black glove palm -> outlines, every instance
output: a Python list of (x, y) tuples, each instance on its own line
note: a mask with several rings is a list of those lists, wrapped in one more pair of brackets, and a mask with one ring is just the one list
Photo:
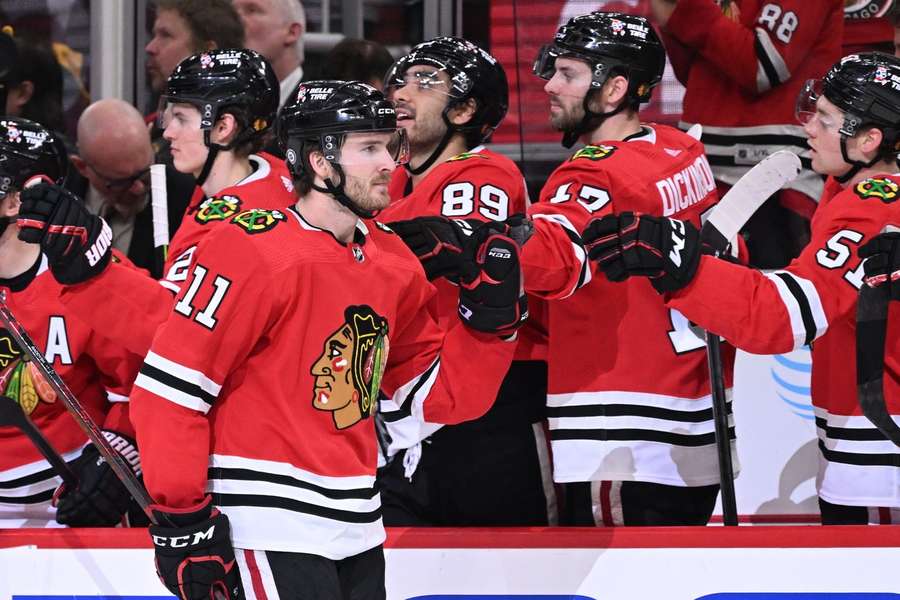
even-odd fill
[[(205, 502), (190, 512), (173, 511), (162, 506), (152, 506), (153, 512), (160, 524), (150, 526), (149, 531), (155, 547), (157, 573), (164, 586), (181, 600), (239, 600), (244, 597), (230, 535), (230, 525), (227, 517), (211, 506), (209, 496)], [(171, 527), (161, 523), (172, 523)]]
[(23, 190), (20, 195), (21, 203), (18, 216), (19, 238), (26, 242), (40, 244), (43, 251), (47, 256), (54, 276), (60, 283), (72, 285), (85, 281), (97, 275), (105, 269), (111, 257), (112, 232), (107, 224), (99, 217), (90, 213), (79, 198), (67, 190), (54, 184), (41, 183)]
[(608, 279), (617, 283), (631, 276), (646, 276), (659, 294), (684, 288), (695, 275), (699, 263), (701, 246), (698, 231), (690, 222), (627, 212), (592, 220), (582, 234), (582, 239), (591, 259), (596, 261)]
[(860, 247), (858, 253), (861, 258), (866, 258), (864, 265), (865, 279), (867, 284), (873, 287), (884, 284), (889, 286), (891, 300), (900, 300), (900, 232), (888, 232), (876, 236)]

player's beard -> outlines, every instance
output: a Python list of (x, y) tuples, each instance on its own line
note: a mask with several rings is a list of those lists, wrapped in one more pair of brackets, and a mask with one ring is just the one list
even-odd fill
[(425, 159), (438, 144), (446, 132), (446, 127), (440, 115), (436, 114), (429, 118), (417, 119), (413, 128), (407, 129), (411, 156), (418, 162)]
[(375, 211), (384, 209), (390, 202), (386, 187), (373, 188), (375, 185), (382, 184), (387, 185), (390, 180), (390, 174), (380, 174), (367, 179), (352, 176), (348, 176), (344, 185), (346, 195), (360, 208), (367, 211)]
[(551, 113), (549, 119), (552, 127), (556, 130), (562, 132), (576, 129), (580, 124), (584, 117), (585, 113), (583, 105), (580, 103), (574, 104), (570, 108), (560, 105), (561, 110), (555, 114)]

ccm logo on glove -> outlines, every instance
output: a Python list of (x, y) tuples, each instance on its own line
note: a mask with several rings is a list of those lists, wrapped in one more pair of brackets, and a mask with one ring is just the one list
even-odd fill
[(161, 547), (180, 548), (184, 548), (197, 545), (204, 541), (211, 542), (213, 539), (216, 525), (212, 525), (205, 531), (197, 531), (190, 535), (169, 537), (157, 535), (151, 535), (154, 544)]

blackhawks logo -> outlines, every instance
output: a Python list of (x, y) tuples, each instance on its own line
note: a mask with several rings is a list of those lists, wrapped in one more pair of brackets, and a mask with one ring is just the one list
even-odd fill
[(462, 161), (467, 160), (473, 158), (488, 159), (488, 157), (480, 153), (472, 152), (463, 152), (448, 159), (447, 162)]
[(230, 195), (225, 195), (220, 197), (212, 197), (208, 198), (202, 202), (195, 216), (195, 220), (199, 223), (204, 224), (211, 221), (220, 221), (225, 220), (238, 212), (242, 203), (238, 197)]
[(595, 161), (605, 159), (611, 156), (615, 151), (617, 147), (605, 145), (588, 145), (575, 153), (570, 160), (572, 161), (583, 158)]
[(277, 210), (251, 209), (238, 213), (230, 221), (250, 234), (261, 233), (273, 229), (280, 221), (284, 221), (286, 218), (284, 214)]
[(387, 320), (368, 306), (347, 306), (344, 312), (344, 322), (324, 341), (322, 353), (311, 367), (310, 372), (314, 379), (312, 404), (315, 409), (332, 413), (333, 422), (338, 430), (345, 429), (372, 415), (376, 409), (377, 398), (389, 351), (388, 328)]
[(32, 414), (40, 402), (51, 403), (56, 402), (56, 394), (33, 363), (20, 350), (9, 333), (4, 329), (0, 329), (0, 393), (12, 399), (18, 403), (26, 415)]
[(873, 178), (859, 182), (855, 188), (855, 193), (862, 199), (876, 198), (885, 203), (890, 203), (897, 199), (900, 188), (897, 183), (887, 178)]

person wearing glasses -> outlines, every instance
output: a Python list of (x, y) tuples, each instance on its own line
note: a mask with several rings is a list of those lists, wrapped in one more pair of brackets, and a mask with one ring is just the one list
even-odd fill
[[(78, 136), (77, 151), (70, 161), (87, 182), (86, 190), (75, 190), (84, 198), (89, 209), (106, 220), (113, 232), (113, 247), (125, 254), (135, 265), (148, 270), (155, 279), (162, 277), (162, 266), (154, 259), (154, 252), (149, 167), (155, 161), (149, 133), (140, 113), (131, 105), (119, 99), (109, 98), (92, 103), (79, 118), (77, 132)], [(178, 228), (194, 190), (193, 178), (179, 175), (170, 165), (167, 169), (168, 224), (170, 240)]]

